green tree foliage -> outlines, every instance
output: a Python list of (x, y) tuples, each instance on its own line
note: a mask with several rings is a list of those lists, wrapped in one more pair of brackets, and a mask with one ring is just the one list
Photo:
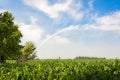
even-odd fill
[(22, 50), (22, 55), (26, 57), (27, 58), (31, 57), (30, 56), (31, 53), (32, 55), (32, 53), (36, 48), (33, 42), (32, 41), (28, 41), (27, 43), (26, 41), (24, 48)]
[(21, 42), (20, 37), (21, 39), (22, 35), (19, 29), (18, 30), (18, 25), (15, 24), (13, 20), (14, 20), (14, 18), (11, 13), (10, 14), (7, 10), (7, 12), (0, 13), (0, 55), (4, 56), (5, 57), (13, 57), (14, 55), (14, 57), (18, 55), (20, 53), (21, 45), (19, 43)]

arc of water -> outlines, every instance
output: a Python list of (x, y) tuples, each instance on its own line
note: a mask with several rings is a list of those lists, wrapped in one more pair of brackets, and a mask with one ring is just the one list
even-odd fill
[(60, 30), (55, 33), (54, 33), (45, 39), (40, 45), (39, 47), (38, 45), (38, 48), (34, 50), (32, 54), (34, 54), (37, 50), (38, 49), (43, 45), (49, 40), (55, 36), (63, 32), (74, 30), (79, 30), (79, 26), (78, 25), (76, 26), (71, 26), (64, 28)]

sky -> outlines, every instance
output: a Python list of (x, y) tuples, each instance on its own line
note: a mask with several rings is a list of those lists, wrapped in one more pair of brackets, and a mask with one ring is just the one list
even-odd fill
[(0, 0), (0, 12), (8, 11), (12, 13), (14, 17), (14, 22), (19, 26), (19, 30), (22, 32), (23, 36), (21, 39), (21, 44), (24, 45), (26, 41), (33, 41), (38, 49), (34, 50), (37, 51), (37, 57), (41, 59), (50, 59), (59, 58), (59, 57), (64, 59), (67, 58), (74, 58), (77, 56), (99, 57), (112, 58), (120, 58), (120, 0)]

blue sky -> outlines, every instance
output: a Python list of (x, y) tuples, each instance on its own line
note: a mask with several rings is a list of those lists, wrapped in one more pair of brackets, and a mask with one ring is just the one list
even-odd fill
[(37, 48), (37, 54), (39, 58), (59, 58), (57, 57), (66, 58), (73, 58), (77, 56), (90, 56), (97, 57), (116, 58), (116, 57), (120, 58), (120, 53), (119, 55), (120, 49), (120, 0), (68, 0), (11, 0), (13, 1), (7, 0), (0, 0), (0, 12), (7, 11), (11, 12), (15, 18), (15, 23), (19, 25), (19, 28), (23, 34), (22, 43), (23, 44), (27, 41), (32, 41), (36, 44)]

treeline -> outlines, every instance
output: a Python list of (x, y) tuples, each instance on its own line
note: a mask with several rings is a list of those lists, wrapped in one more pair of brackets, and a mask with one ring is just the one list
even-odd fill
[(78, 56), (74, 58), (77, 59), (107, 59), (105, 57), (101, 58), (102, 57), (92, 57), (82, 56)]

